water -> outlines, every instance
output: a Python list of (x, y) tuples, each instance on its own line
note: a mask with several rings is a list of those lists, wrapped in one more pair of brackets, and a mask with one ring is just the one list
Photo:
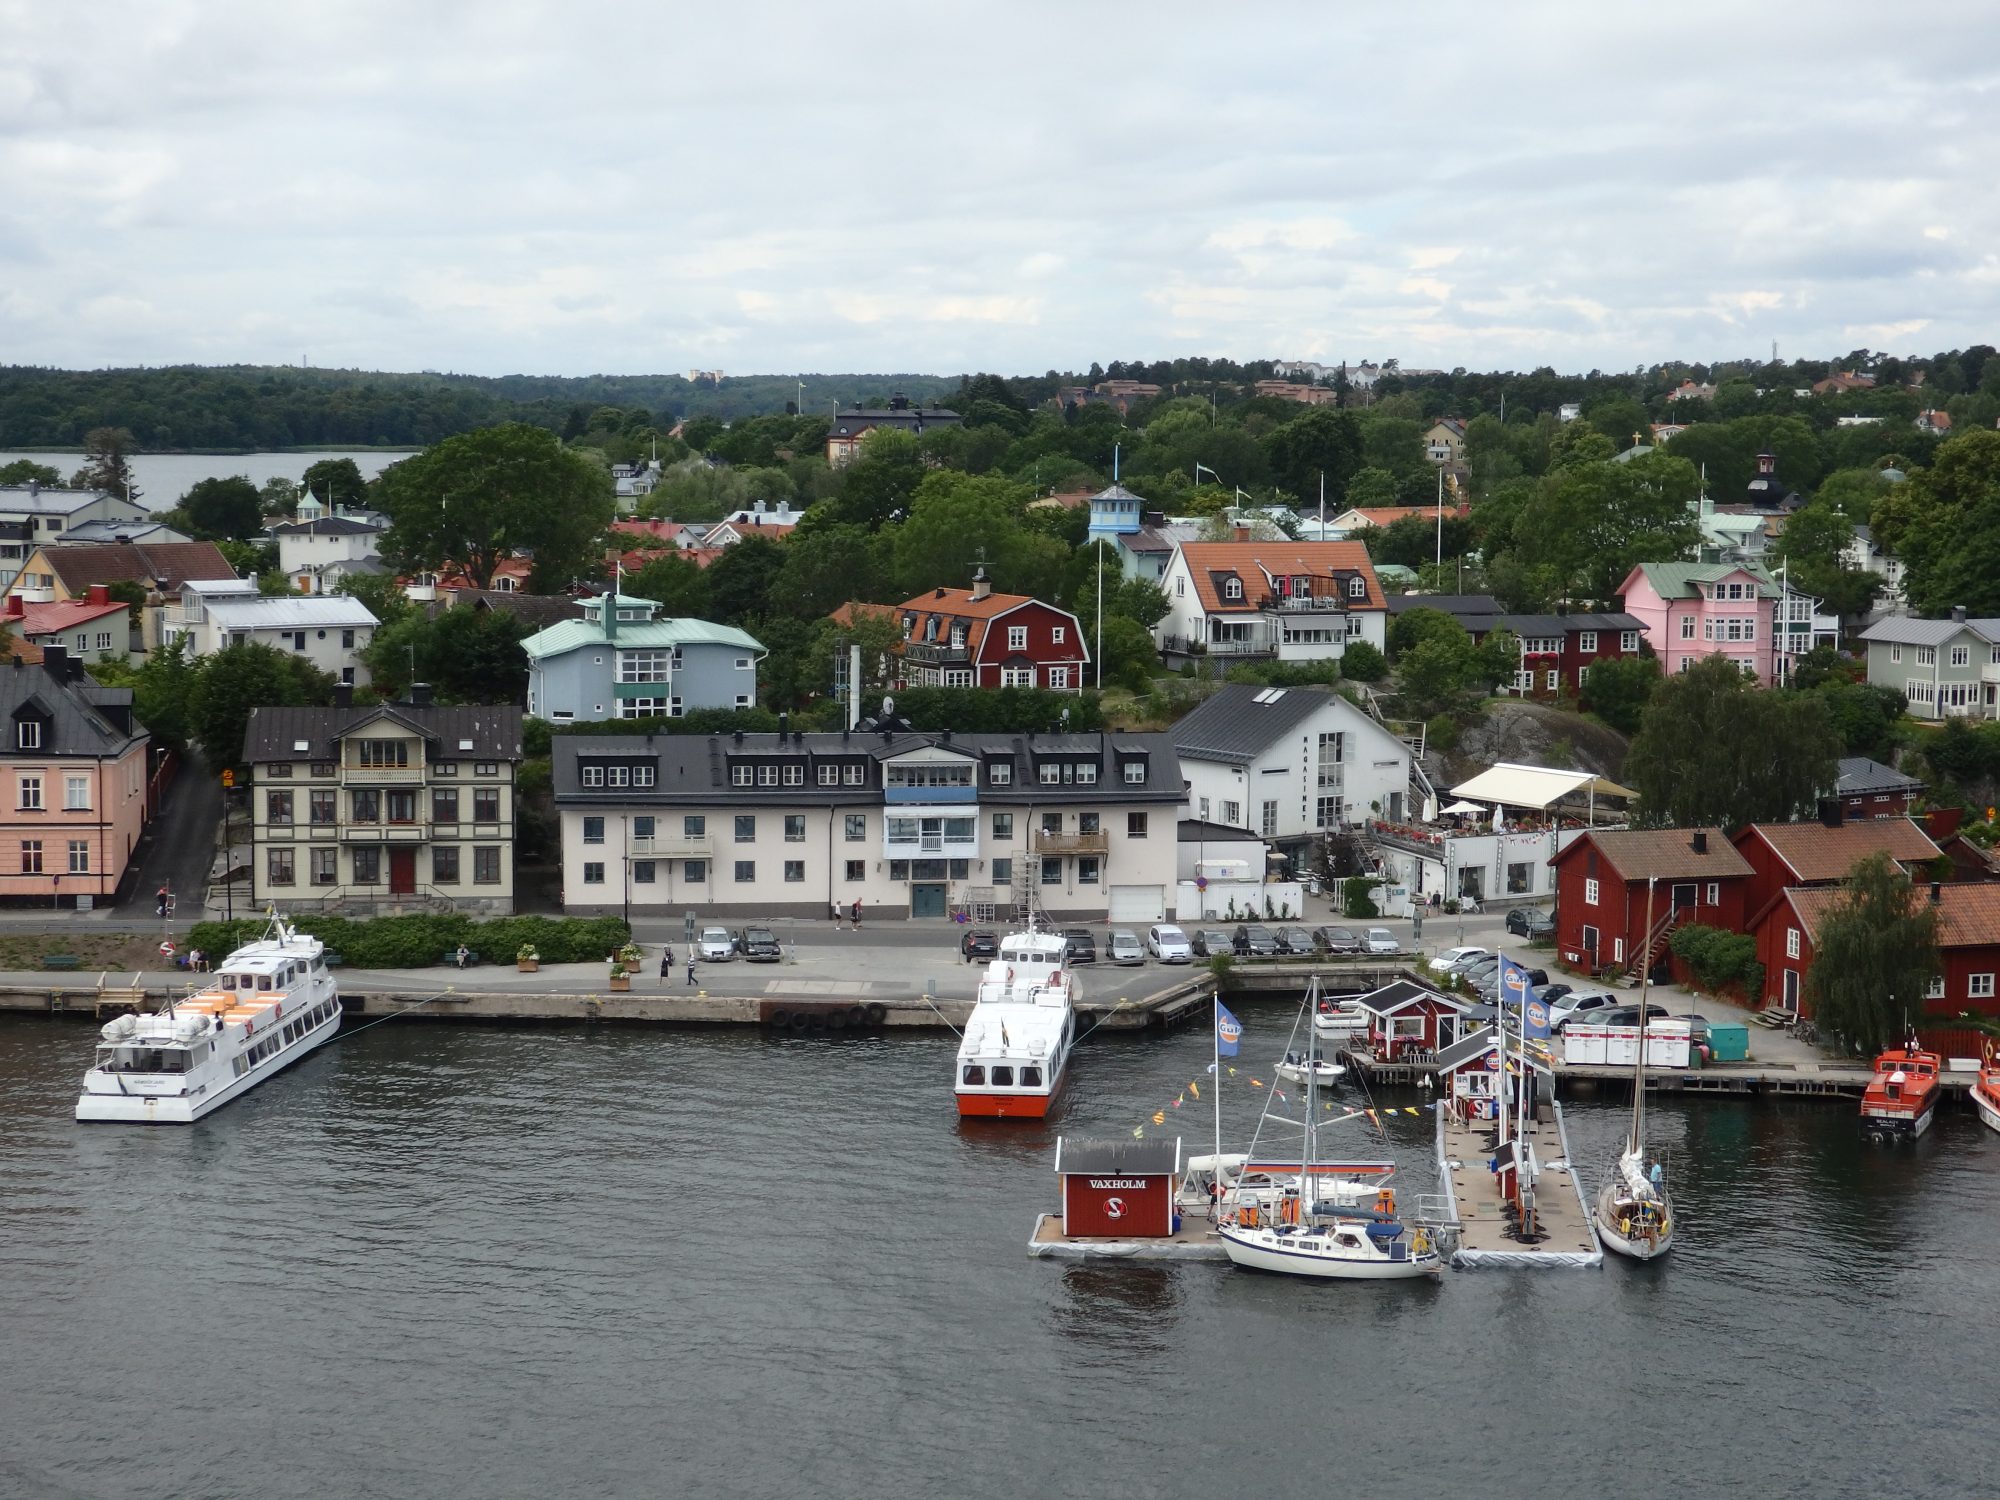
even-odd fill
[[(1974, 1493), (1990, 1463), (2000, 1139), (1956, 1109), (1916, 1148), (1863, 1148), (1845, 1106), (1695, 1101), (1650, 1112), (1674, 1161), (1682, 1224), (1669, 1262), (1571, 1273), (1448, 1273), (1440, 1285), (1304, 1286), (1213, 1266), (1067, 1265), (1023, 1253), (1035, 1210), (1052, 1205), (1051, 1129), (954, 1121), (942, 1035), (845, 1043), (773, 1041), (745, 1032), (473, 1029), (395, 1021), (344, 1040), (193, 1129), (78, 1127), (67, 1118), (92, 1035), (74, 1022), (0, 1020), (0, 1494), (28, 1496), (1123, 1496), (1305, 1493), (1535, 1495)], [(1199, 1034), (1089, 1046), (1080, 1054), (1063, 1129), (1123, 1136), (1162, 1106), (1201, 1150), (1209, 1115), (1169, 1104), (1208, 1060)], [(1599, 1181), (1625, 1123), (1620, 1107), (1577, 1103), (1572, 1141)], [(1414, 1189), (1428, 1160), (1429, 1121), (1399, 1117), (1392, 1141)], [(1281, 1016), (1248, 1004), (1245, 1064), (1280, 1047)]]
[[(303, 452), (257, 452), (241, 454), (137, 454), (128, 458), (142, 503), (152, 509), (172, 509), (194, 484), (206, 478), (244, 475), (259, 487), (275, 476), (298, 482), (308, 467), (322, 460), (352, 458), (365, 479), (372, 479), (382, 468), (409, 455), (405, 450), (327, 450)], [(82, 454), (0, 450), (0, 466), (22, 458), (53, 467), (67, 480), (84, 462)]]

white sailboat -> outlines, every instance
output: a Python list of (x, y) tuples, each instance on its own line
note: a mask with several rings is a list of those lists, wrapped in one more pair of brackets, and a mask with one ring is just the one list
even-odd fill
[[(1605, 1246), (1616, 1253), (1638, 1260), (1652, 1260), (1671, 1250), (1675, 1217), (1659, 1165), (1648, 1166), (1643, 1134), (1644, 1121), (1647, 1014), (1651, 965), (1649, 955), (1645, 955), (1639, 1006), (1639, 1033), (1633, 1080), (1633, 1112), (1630, 1131), (1615, 1174), (1600, 1191), (1595, 1208), (1599, 1234)], [(1653, 884), (1649, 878), (1645, 930), (1651, 932)]]

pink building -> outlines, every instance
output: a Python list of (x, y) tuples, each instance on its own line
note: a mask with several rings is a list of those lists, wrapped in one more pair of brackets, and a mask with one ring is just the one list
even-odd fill
[(98, 904), (114, 899), (125, 879), (148, 814), (147, 732), (133, 720), (131, 690), (100, 687), (83, 674), (81, 662), (61, 646), (50, 644), (41, 665), (0, 665), (0, 774), (8, 783), (0, 790), (0, 901), (47, 907)]
[(1763, 569), (1752, 564), (1642, 563), (1633, 569), (1620, 588), (1625, 612), (1637, 618), (1665, 673), (1684, 672), (1696, 659), (1719, 654), (1736, 661), (1765, 685), (1773, 683), (1776, 616), (1781, 590)]

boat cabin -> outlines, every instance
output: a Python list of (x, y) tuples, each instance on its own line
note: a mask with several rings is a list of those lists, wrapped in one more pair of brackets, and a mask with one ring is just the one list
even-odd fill
[(1118, 1141), (1075, 1140), (1059, 1136), (1055, 1168), (1060, 1180), (1063, 1234), (1075, 1238), (1165, 1238), (1178, 1230), (1176, 1197), (1184, 1166), (1180, 1138)]
[(1466, 1001), (1437, 992), (1407, 980), (1400, 980), (1349, 1001), (1367, 1021), (1366, 1046), (1382, 1061), (1421, 1061), (1457, 1040), (1470, 1007)]

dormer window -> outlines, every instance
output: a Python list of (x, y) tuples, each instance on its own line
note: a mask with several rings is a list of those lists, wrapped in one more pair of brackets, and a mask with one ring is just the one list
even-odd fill
[(41, 721), (32, 719), (17, 720), (17, 748), (24, 750), (39, 750), (43, 741)]
[(1351, 599), (1366, 599), (1366, 585), (1364, 579), (1358, 576), (1349, 580), (1348, 587), (1348, 594)]
[(1223, 599), (1231, 601), (1240, 601), (1244, 595), (1243, 586), (1240, 579), (1232, 577), (1224, 581), (1222, 591)]

